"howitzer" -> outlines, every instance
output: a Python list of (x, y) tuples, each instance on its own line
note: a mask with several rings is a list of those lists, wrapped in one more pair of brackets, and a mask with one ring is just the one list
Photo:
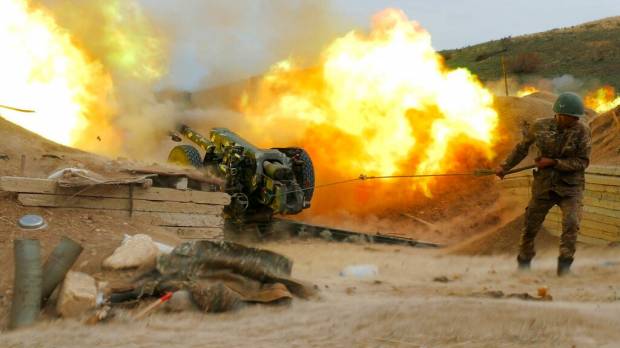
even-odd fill
[(226, 217), (231, 218), (236, 222), (268, 222), (274, 214), (296, 214), (309, 207), (314, 190), (314, 171), (312, 162), (307, 152), (301, 148), (282, 148), (260, 149), (226, 128), (212, 128), (208, 138), (198, 133), (188, 126), (183, 125), (178, 128), (178, 133), (171, 132), (172, 140), (181, 141), (180, 134), (201, 148), (205, 156), (196, 147), (189, 145), (180, 145), (173, 148), (168, 157), (169, 162), (201, 168), (211, 174), (223, 179), (225, 183), (223, 190), (231, 195), (231, 203), (225, 210)]

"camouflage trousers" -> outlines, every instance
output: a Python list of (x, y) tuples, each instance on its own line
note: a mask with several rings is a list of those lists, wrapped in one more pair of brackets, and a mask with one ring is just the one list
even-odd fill
[(556, 203), (560, 208), (562, 212), (562, 230), (559, 251), (559, 258), (564, 259), (573, 259), (581, 217), (583, 196), (582, 191), (575, 195), (564, 197), (560, 196), (554, 192), (551, 192), (547, 195), (536, 197), (532, 197), (526, 209), (525, 218), (525, 224), (521, 238), (518, 259), (525, 261), (530, 260), (536, 255), (534, 242), (537, 235), (548, 212)]

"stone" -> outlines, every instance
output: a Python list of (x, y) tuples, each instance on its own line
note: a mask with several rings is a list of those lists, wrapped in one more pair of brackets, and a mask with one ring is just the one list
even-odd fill
[(97, 288), (95, 279), (84, 273), (69, 271), (65, 277), (58, 296), (57, 305), (56, 309), (59, 315), (66, 318), (79, 317), (89, 310), (96, 307)]
[(123, 242), (121, 246), (116, 249), (111, 256), (104, 260), (103, 267), (116, 270), (121, 269), (140, 268), (154, 266), (157, 256), (159, 253), (159, 249), (150, 236), (143, 234), (138, 234), (136, 235), (127, 237)]

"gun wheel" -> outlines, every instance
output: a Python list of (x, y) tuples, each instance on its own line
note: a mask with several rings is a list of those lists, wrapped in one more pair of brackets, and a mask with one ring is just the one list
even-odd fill
[(313, 163), (308, 153), (302, 148), (292, 147), (288, 148), (275, 148), (284, 153), (288, 157), (300, 160), (304, 163), (302, 177), (297, 179), (299, 184), (304, 191), (305, 198), (307, 201), (311, 201), (314, 192), (315, 180), (315, 174), (314, 170)]
[(197, 149), (190, 145), (180, 145), (173, 148), (170, 152), (168, 158), (168, 162), (176, 164), (183, 166), (192, 166), (196, 168), (201, 168), (203, 165), (200, 153)]

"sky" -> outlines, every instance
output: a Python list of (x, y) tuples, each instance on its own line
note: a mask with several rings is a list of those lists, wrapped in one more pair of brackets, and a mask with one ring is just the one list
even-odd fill
[(620, 0), (409, 0), (178, 0), (139, 0), (144, 9), (165, 33), (171, 49), (169, 74), (160, 86), (193, 90), (238, 80), (260, 74), (277, 61), (291, 57), (309, 65), (332, 40), (354, 29), (363, 30), (368, 28), (372, 15), (388, 7), (401, 8), (410, 19), (418, 22), (431, 33), (433, 45), (437, 50), (462, 47), (508, 36), (514, 36), (570, 26), (607, 17), (620, 15)]

